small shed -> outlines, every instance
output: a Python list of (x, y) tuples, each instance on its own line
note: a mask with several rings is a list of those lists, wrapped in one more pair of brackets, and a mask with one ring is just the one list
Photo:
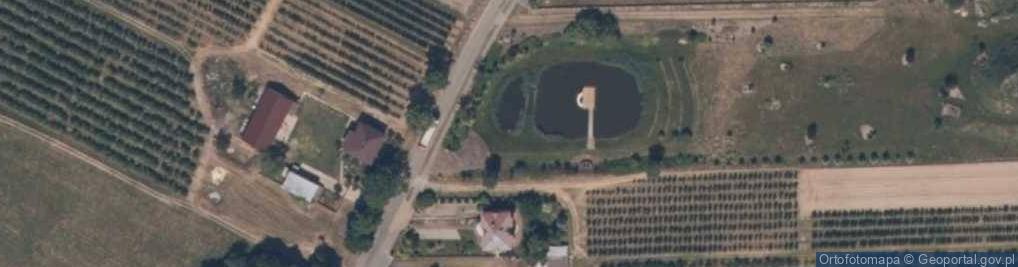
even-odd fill
[(314, 179), (314, 177), (308, 177), (300, 172), (287, 169), (284, 174), (285, 178), (282, 188), (285, 191), (296, 197), (300, 198), (308, 203), (312, 203), (319, 193), (322, 187)]

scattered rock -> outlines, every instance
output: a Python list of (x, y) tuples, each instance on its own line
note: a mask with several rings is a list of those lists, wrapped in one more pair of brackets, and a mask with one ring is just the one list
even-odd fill
[(216, 205), (222, 202), (222, 195), (218, 192), (210, 192), (207, 197), (213, 205)]
[(755, 87), (754, 83), (747, 83), (743, 85), (742, 88), (741, 92), (744, 94), (751, 94), (755, 92)]
[(781, 101), (774, 97), (770, 97), (766, 99), (764, 104), (763, 107), (765, 110), (774, 111), (781, 109), (782, 105)]
[(915, 63), (917, 57), (916, 53), (916, 49), (912, 47), (908, 47), (903, 55), (901, 59), (902, 65), (907, 67), (910, 66)]
[(875, 135), (876, 131), (874, 127), (868, 124), (863, 124), (859, 126), (860, 137), (864, 140), (871, 140)]
[(965, 100), (965, 98), (962, 91), (958, 85), (955, 85), (947, 89), (947, 96), (950, 98), (961, 100)]
[(953, 104), (948, 103), (944, 103), (942, 104), (941, 115), (943, 117), (960, 118), (962, 110), (961, 108)]

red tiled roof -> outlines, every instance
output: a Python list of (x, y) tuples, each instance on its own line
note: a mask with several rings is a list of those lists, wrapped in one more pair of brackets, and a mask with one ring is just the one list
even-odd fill
[(343, 151), (358, 159), (360, 165), (365, 166), (372, 164), (384, 143), (385, 139), (384, 135), (385, 125), (373, 118), (366, 116), (362, 116), (354, 126), (354, 129), (344, 137), (343, 146)]
[(295, 95), (287, 90), (284, 85), (276, 82), (269, 82), (258, 101), (254, 110), (241, 136), (242, 139), (253, 146), (256, 150), (263, 150), (272, 145), (274, 138), (289, 110), (297, 100)]
[(511, 211), (486, 211), (481, 214), (481, 221), (486, 224), (491, 229), (502, 231), (505, 231), (513, 227), (514, 223), (513, 214)]

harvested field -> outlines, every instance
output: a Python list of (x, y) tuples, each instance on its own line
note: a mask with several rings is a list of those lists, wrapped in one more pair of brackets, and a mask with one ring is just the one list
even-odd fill
[(799, 216), (807, 219), (814, 211), (833, 210), (851, 210), (911, 208), (958, 207), (972, 207), (1011, 204), (1018, 204), (1018, 184), (1014, 181), (1018, 172), (1018, 162), (1002, 162), (955, 165), (943, 165), (867, 168), (825, 169), (808, 169), (800, 172), (799, 191)]
[(232, 242), (242, 239), (214, 223), (186, 210), (169, 206), (78, 160), (49, 147), (46, 143), (3, 125), (0, 133), (0, 178), (0, 223), (0, 266), (196, 266), (202, 258), (221, 254)]
[(197, 1), (175, 0), (88, 0), (101, 6), (109, 6), (133, 19), (145, 24), (171, 39), (182, 43), (177, 44), (192, 49), (203, 45), (232, 46), (243, 42), (265, 6), (266, 0)]
[(0, 60), (9, 63), (0, 67), (0, 111), (95, 154), (160, 189), (182, 193), (186, 192), (199, 155), (199, 148), (208, 132), (193, 104), (194, 91), (189, 87), (192, 76), (188, 71), (188, 58), (171, 48), (149, 39), (118, 20), (105, 17), (102, 13), (79, 1), (63, 0), (17, 0), (0, 3)]
[(337, 3), (320, 1), (300, 2), (289, 1), (283, 3), (260, 47), (290, 68), (304, 73), (311, 78), (320, 81), (332, 89), (349, 95), (386, 115), (400, 118), (408, 103), (409, 88), (422, 80), (426, 67), (426, 49), (354, 13)]

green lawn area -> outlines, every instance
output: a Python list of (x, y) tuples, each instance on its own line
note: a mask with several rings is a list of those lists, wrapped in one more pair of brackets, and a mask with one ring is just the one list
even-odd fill
[[(483, 96), (475, 129), (484, 139), (493, 151), (503, 156), (503, 162), (511, 163), (518, 159), (534, 161), (569, 160), (585, 151), (583, 139), (565, 139), (540, 133), (535, 122), (537, 86), (542, 71), (551, 66), (571, 62), (595, 62), (619, 68), (634, 76), (640, 91), (642, 108), (640, 120), (632, 130), (613, 138), (599, 138), (597, 142), (597, 155), (606, 158), (626, 157), (634, 153), (645, 154), (649, 146), (660, 142), (670, 149), (677, 149), (684, 146), (671, 134), (678, 129), (692, 125), (695, 111), (686, 80), (687, 76), (684, 61), (692, 54), (689, 48), (677, 44), (678, 32), (649, 36), (638, 36), (581, 45), (553, 38), (547, 40), (545, 45), (505, 65), (502, 70), (479, 81), (479, 86), (490, 86)], [(520, 81), (526, 104), (523, 108), (518, 129), (509, 132), (499, 128), (496, 113), (504, 92), (515, 81)]]
[(401, 258), (430, 257), (453, 256), (475, 256), (486, 255), (477, 244), (473, 230), (467, 229), (459, 229), (460, 240), (423, 240), (411, 238), (405, 233), (401, 238), (400, 242), (397, 243), (394, 254)]
[(291, 150), (295, 155), (292, 159), (298, 162), (305, 163), (327, 174), (338, 175), (339, 171), (341, 156), (339, 148), (348, 123), (348, 117), (341, 113), (312, 98), (305, 98), (300, 105), (298, 114), (299, 120), (289, 141)]
[(0, 167), (0, 251), (0, 266), (196, 266), (205, 257), (222, 254), (239, 237), (211, 222), (188, 211), (168, 206), (98, 170), (50, 148), (39, 140), (5, 126), (0, 128)]
[[(928, 162), (981, 160), (1014, 157), (1018, 148), (1018, 116), (995, 113), (986, 103), (999, 99), (1002, 76), (990, 73), (1001, 71), (997, 66), (977, 67), (973, 62), (979, 52), (979, 43), (984, 42), (993, 57), (1005, 56), (996, 52), (1018, 32), (1018, 24), (1014, 20), (986, 29), (978, 28), (974, 21), (950, 15), (945, 12), (936, 16), (893, 16), (887, 19), (887, 25), (855, 50), (811, 55), (783, 55), (764, 57), (756, 63), (750, 77), (758, 92), (740, 97), (736, 102), (735, 123), (736, 154), (745, 155), (783, 155), (788, 159), (825, 155), (856, 155), (888, 152), (893, 155), (914, 151), (918, 160)], [(939, 91), (945, 87), (945, 77), (954, 73), (966, 100), (946, 99)], [(946, 101), (963, 109), (960, 119), (944, 118), (942, 127), (935, 127), (934, 121)], [(814, 149), (807, 147), (804, 140), (807, 126), (814, 121), (819, 127)], [(823, 88), (818, 83), (826, 76), (835, 75), (852, 85)], [(908, 47), (914, 47), (918, 55), (917, 63), (908, 67), (902, 66), (901, 57)], [(859, 127), (867, 123), (876, 129), (875, 139), (864, 140), (860, 137)], [(772, 98), (781, 101), (781, 109), (771, 111), (762, 107)], [(783, 62), (790, 62), (795, 68), (785, 73), (776, 66)], [(775, 46), (780, 49), (780, 39)]]

